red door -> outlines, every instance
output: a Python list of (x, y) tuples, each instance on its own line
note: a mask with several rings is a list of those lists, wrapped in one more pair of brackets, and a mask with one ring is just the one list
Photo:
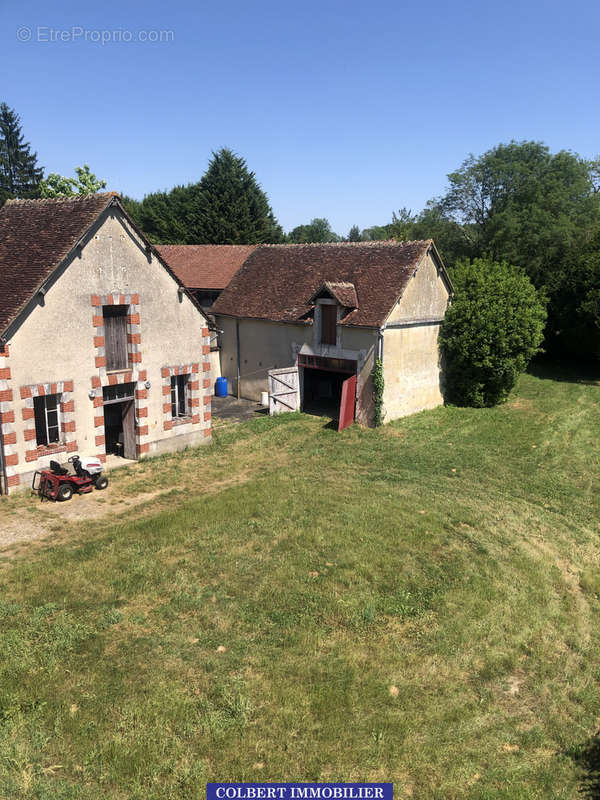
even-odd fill
[(353, 375), (343, 382), (342, 387), (341, 399), (339, 417), (338, 432), (346, 428), (354, 422), (355, 410), (356, 375)]

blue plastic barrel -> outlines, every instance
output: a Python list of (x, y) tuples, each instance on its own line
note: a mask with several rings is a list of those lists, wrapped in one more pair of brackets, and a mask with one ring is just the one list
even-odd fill
[(227, 397), (228, 393), (228, 382), (226, 377), (217, 377), (215, 385), (215, 395), (218, 397)]

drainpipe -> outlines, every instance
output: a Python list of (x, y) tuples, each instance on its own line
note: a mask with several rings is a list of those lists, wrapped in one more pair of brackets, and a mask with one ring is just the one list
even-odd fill
[(236, 340), (237, 348), (236, 346), (237, 354), (237, 395), (238, 401), (241, 397), (241, 388), (240, 383), (241, 379), (240, 364), (240, 347), (239, 324), (239, 319), (236, 319)]
[(384, 330), (382, 327), (378, 332), (378, 351), (377, 358), (379, 358), (383, 365), (384, 345)]

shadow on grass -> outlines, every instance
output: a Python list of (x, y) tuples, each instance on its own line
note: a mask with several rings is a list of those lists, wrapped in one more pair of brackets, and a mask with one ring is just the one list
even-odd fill
[(582, 774), (580, 780), (579, 795), (587, 800), (600, 800), (600, 732), (598, 732), (585, 744), (570, 749), (567, 754), (580, 769)]
[(539, 357), (532, 360), (528, 368), (527, 372), (535, 377), (542, 379), (591, 385), (600, 385), (600, 362), (588, 361), (576, 361), (562, 362), (546, 357)]

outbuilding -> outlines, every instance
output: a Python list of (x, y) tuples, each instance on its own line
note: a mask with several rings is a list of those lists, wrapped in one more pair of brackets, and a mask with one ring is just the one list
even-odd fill
[(450, 280), (433, 240), (293, 245), (261, 245), (250, 254), (211, 308), (217, 328), (221, 331), (221, 374), (229, 379), (233, 394), (258, 401), (265, 390), (270, 392), (271, 411), (302, 410), (328, 413), (339, 420), (340, 429), (355, 420), (367, 426), (373, 422), (373, 373), (377, 359), (381, 360), (384, 379), (383, 410), (386, 421), (443, 403), (443, 376), (438, 345), (438, 333), (453, 291)]

